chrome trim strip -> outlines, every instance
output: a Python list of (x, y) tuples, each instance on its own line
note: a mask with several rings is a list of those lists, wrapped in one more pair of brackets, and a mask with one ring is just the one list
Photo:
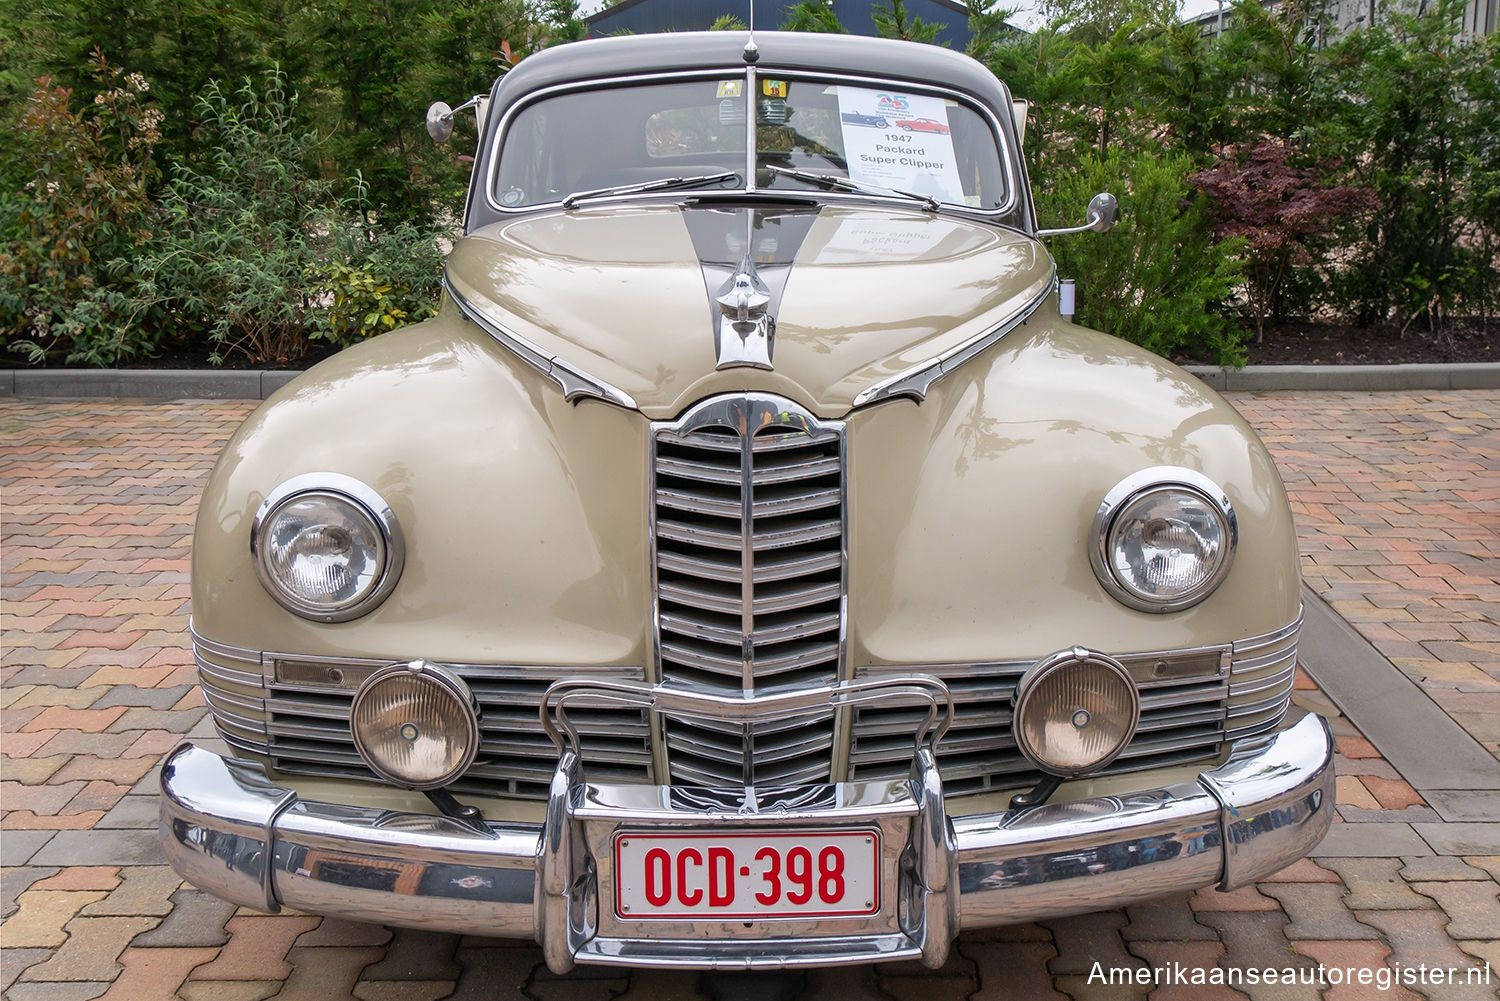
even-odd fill
[(561, 388), (567, 401), (574, 402), (581, 397), (591, 397), (629, 409), (638, 409), (636, 402), (625, 392), (602, 380), (592, 377), (556, 356), (549, 355), (523, 338), (507, 330), (489, 317), (455, 288), (449, 278), (446, 262), (442, 279), (442, 287), (464, 315), (517, 357)]
[(1054, 261), (1045, 287), (1009, 318), (982, 334), (929, 360), (865, 389), (853, 398), (851, 409), (900, 396), (909, 397), (922, 402), (933, 384), (994, 344), (1023, 323), (1053, 294), (1057, 286), (1057, 269)]
[[(503, 206), (495, 197), (494, 184), (497, 175), (502, 144), (512, 118), (534, 102), (562, 93), (643, 83), (720, 79), (744, 74), (747, 80), (747, 134), (753, 139), (758, 68), (754, 66), (728, 65), (720, 67), (580, 80), (539, 89), (509, 106), (495, 128), (483, 165), (488, 168), (482, 183), (487, 207), (503, 215), (518, 215), (561, 206), (561, 200), (518, 207)], [(896, 82), (921, 93), (952, 98), (976, 113), (990, 125), (1000, 163), (1006, 177), (1006, 203), (994, 209), (977, 209), (953, 203), (942, 203), (943, 211), (978, 217), (992, 223), (1017, 209), (1021, 196), (1016, 167), (1020, 152), (1011, 149), (1005, 127), (991, 109), (964, 92), (926, 83), (848, 74), (837, 74), (795, 69), (784, 74), (788, 79), (844, 82), (884, 89)], [(834, 192), (806, 192), (838, 202), (867, 201), (872, 197), (899, 204), (910, 204), (910, 199)], [(755, 185), (756, 143), (747, 140), (747, 180), (744, 192), (750, 195), (765, 191)], [(683, 191), (644, 196), (653, 199), (680, 200)]]
[[(233, 902), (263, 909), (268, 881), (279, 904), (309, 912), (463, 934), (482, 927), (487, 935), (539, 939), (550, 963), (564, 969), (576, 959), (695, 968), (712, 964), (706, 942), (638, 941), (612, 949), (613, 961), (569, 936), (566, 908), (539, 908), (543, 890), (562, 892), (585, 882), (570, 847), (579, 845), (562, 825), (487, 823), (477, 830), (439, 816), (286, 799), (292, 791), (268, 781), (262, 768), (184, 744), (169, 755), (161, 771), (161, 843), (172, 868), (205, 891)], [(1326, 723), (1310, 715), (1292, 727), (1247, 746), (1224, 764), (1201, 773), (1198, 782), (1020, 810), (947, 818), (939, 810), (927, 819), (934, 840), (942, 823), (952, 832), (949, 900), (955, 905), (953, 928), (931, 927), (933, 941), (966, 930), (1104, 909), (1207, 885), (1238, 887), (1304, 856), (1327, 831), (1333, 811), (1333, 744)], [(688, 829), (702, 812), (674, 799), (669, 787), (585, 787), (578, 799), (592, 821), (611, 823), (610, 802), (641, 802), (641, 794), (652, 796), (663, 818)], [(735, 966), (774, 966), (786, 963), (785, 943), (773, 938), (758, 952), (741, 939), (725, 946)], [(840, 963), (845, 943), (829, 939), (825, 950), (800, 937), (798, 951), (818, 947), (818, 963)], [(816, 813), (819, 823), (838, 824), (846, 810), (836, 805)], [(909, 951), (883, 955), (861, 952), (856, 961), (911, 956)], [(599, 899), (582, 893), (577, 902), (582, 915)], [(868, 815), (873, 804), (850, 804), (856, 817)], [(934, 871), (924, 877), (935, 891), (943, 875)]]

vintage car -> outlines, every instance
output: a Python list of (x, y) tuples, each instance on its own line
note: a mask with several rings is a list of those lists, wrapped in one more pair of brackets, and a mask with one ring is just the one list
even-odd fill
[[(1041, 238), (1108, 227), (1117, 209), (1102, 195), (1073, 230), (1039, 231), (1020, 148), (1024, 114), (984, 66), (940, 47), (830, 35), (712, 32), (586, 40), (528, 56), (475, 103), (482, 124), (461, 237), (447, 259), (440, 315), (343, 351), (276, 392), (233, 436), (205, 487), (193, 542), (192, 639), (206, 700), (228, 753), (182, 744), (161, 767), (161, 841), (174, 868), (195, 885), (240, 905), (540, 942), (547, 963), (752, 968), (912, 959), (939, 966), (959, 931), (1099, 909), (1194, 887), (1246, 885), (1307, 853), (1332, 819), (1332, 745), (1325, 722), (1290, 708), (1300, 623), (1297, 539), (1277, 469), (1244, 421), (1208, 388), (1157, 356), (1072, 323), (1059, 310), (1057, 269)], [(891, 138), (845, 119), (894, 112), (947, 123), (948, 133)], [(428, 119), (440, 139), (455, 119), (439, 104)]]

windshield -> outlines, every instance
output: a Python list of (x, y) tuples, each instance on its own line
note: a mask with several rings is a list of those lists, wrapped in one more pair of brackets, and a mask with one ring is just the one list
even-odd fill
[(508, 121), (489, 193), (498, 206), (516, 208), (560, 202), (569, 196), (623, 194), (669, 178), (688, 179), (674, 188), (739, 189), (746, 187), (747, 144), (754, 135), (756, 188), (792, 191), (828, 190), (827, 175), (846, 178), (868, 191), (879, 189), (927, 196), (940, 203), (980, 210), (1001, 209), (1010, 197), (994, 130), (979, 110), (951, 96), (917, 91), (905, 86), (841, 83), (762, 73), (751, 82), (744, 73), (686, 81), (638, 83), (553, 94), (525, 105)]

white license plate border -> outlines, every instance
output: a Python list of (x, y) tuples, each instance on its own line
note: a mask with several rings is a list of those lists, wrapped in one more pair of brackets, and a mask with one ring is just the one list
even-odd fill
[[(884, 906), (883, 882), (881, 878), (884, 832), (879, 826), (825, 828), (811, 827), (790, 829), (764, 828), (725, 833), (699, 830), (657, 830), (649, 828), (617, 828), (609, 838), (613, 870), (613, 908), (615, 920), (624, 922), (647, 921), (708, 922), (723, 920), (749, 920), (770, 922), (846, 918), (874, 918), (880, 915)], [(834, 836), (866, 836), (872, 838), (872, 907), (845, 911), (779, 912), (750, 911), (727, 913), (707, 913), (700, 911), (629, 913), (622, 911), (624, 884), (620, 855), (621, 839), (636, 837), (651, 839), (693, 839), (792, 838), (809, 835), (821, 837)]]

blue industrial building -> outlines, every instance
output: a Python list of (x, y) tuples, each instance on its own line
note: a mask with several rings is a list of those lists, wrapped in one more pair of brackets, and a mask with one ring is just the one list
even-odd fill
[[(588, 17), (589, 33), (592, 38), (623, 32), (644, 33), (709, 29), (720, 16), (731, 15), (749, 23), (749, 5), (754, 2), (754, 26), (759, 30), (774, 30), (784, 25), (796, 0), (623, 0)], [(953, 0), (904, 0), (907, 15), (924, 23), (940, 25), (935, 41), (963, 52), (970, 38), (966, 6)], [(850, 33), (869, 36), (877, 35), (872, 13), (875, 0), (827, 0), (832, 12)]]

